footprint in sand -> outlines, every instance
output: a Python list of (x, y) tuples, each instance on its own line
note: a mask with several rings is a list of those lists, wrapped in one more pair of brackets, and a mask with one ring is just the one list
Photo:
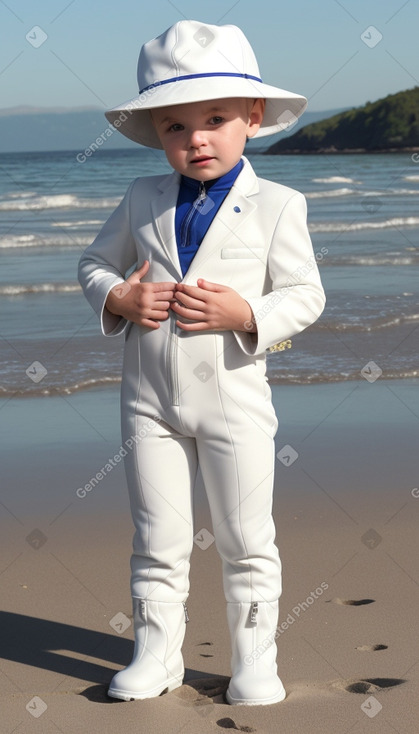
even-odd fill
[[(209, 657), (214, 657), (214, 655), (210, 653), (203, 653), (203, 652), (198, 654), (202, 657), (211, 658)], [(203, 643), (199, 643), (195, 646), (211, 646), (214, 644), (211, 642), (201, 642)]]
[[(204, 716), (210, 716), (215, 709), (212, 704), (216, 703), (225, 704), (225, 695), (230, 679), (229, 677), (219, 676), (193, 680), (177, 689), (172, 694), (179, 698), (185, 703), (195, 708), (197, 712)], [(250, 733), (258, 731), (252, 727), (237, 724), (229, 716), (216, 721), (217, 727)]]
[[(340, 605), (360, 606), (376, 602), (372, 599), (346, 600), (338, 598), (334, 598), (333, 600), (327, 600)], [(388, 646), (383, 644), (376, 644), (374, 645), (365, 645), (356, 647), (357, 651), (369, 652), (378, 651), (388, 649)]]
[(215, 723), (221, 728), (229, 729), (233, 729), (242, 732), (257, 732), (254, 728), (247, 726), (243, 726), (237, 725), (231, 718), (227, 717), (226, 718), (220, 719)]
[(347, 600), (339, 598), (335, 598), (327, 601), (331, 601), (331, 602), (336, 604), (341, 605), (360, 606), (370, 604), (375, 602), (375, 600), (373, 599), (348, 600)]
[(214, 702), (224, 703), (223, 697), (227, 689), (230, 679), (229, 677), (221, 676), (203, 678), (189, 681), (173, 692), (174, 695), (191, 705), (198, 706)]
[[(368, 678), (363, 680), (344, 680), (332, 682), (332, 687), (339, 690), (344, 690), (353, 693), (376, 693), (388, 688), (400, 685), (406, 681), (404, 679), (388, 678)], [(374, 603), (375, 599), (346, 600), (339, 598), (333, 598), (331, 602), (341, 605), (360, 606)], [(373, 645), (364, 645), (356, 647), (356, 650), (364, 652), (374, 652), (388, 649), (388, 646), (384, 644), (375, 644)]]
[(407, 681), (405, 679), (387, 678), (367, 678), (365, 679), (339, 680), (332, 683), (332, 688), (342, 691), (346, 691), (352, 693), (370, 694), (375, 693), (379, 693), (385, 690), (402, 684)]

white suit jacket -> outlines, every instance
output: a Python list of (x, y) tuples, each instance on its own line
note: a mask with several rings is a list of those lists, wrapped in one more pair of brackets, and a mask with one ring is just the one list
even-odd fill
[(122, 201), (105, 224), (93, 243), (85, 251), (79, 263), (79, 279), (88, 300), (100, 318), (103, 333), (108, 336), (118, 335), (127, 327), (127, 321), (110, 313), (104, 306), (108, 293), (114, 286), (123, 282), (128, 271), (140, 267), (145, 259), (150, 260), (150, 268), (143, 281), (173, 281), (196, 285), (197, 279), (201, 278), (233, 288), (250, 304), (256, 321), (257, 333), (233, 332), (241, 350), (248, 355), (261, 355), (271, 346), (300, 332), (314, 322), (324, 309), (325, 298), (306, 222), (306, 202), (302, 194), (288, 187), (257, 177), (249, 161), (244, 157), (244, 166), (219, 210), (184, 278), (179, 263), (175, 232), (175, 213), (181, 175), (176, 172), (167, 175), (138, 178), (131, 183)]

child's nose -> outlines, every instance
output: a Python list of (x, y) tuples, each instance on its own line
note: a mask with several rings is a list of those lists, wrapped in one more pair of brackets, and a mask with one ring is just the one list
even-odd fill
[(193, 130), (190, 134), (190, 143), (191, 147), (198, 148), (206, 144), (206, 137), (204, 132), (200, 130)]

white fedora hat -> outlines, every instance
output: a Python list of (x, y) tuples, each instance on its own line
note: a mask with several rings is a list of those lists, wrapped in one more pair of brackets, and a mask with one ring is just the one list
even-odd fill
[(234, 25), (216, 26), (190, 20), (183, 20), (172, 26), (160, 36), (144, 44), (141, 50), (138, 65), (139, 95), (125, 103), (104, 113), (111, 124), (127, 137), (143, 145), (154, 148), (162, 148), (151, 119), (150, 110), (161, 107), (224, 98), (266, 98), (266, 108), (261, 128), (254, 137), (260, 137), (278, 132), (287, 128), (303, 113), (307, 106), (306, 97), (262, 83), (257, 61), (251, 46), (242, 31)]

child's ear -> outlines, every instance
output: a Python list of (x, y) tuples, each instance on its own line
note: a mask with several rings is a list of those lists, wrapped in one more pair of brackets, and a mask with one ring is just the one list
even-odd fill
[(253, 137), (258, 131), (262, 123), (265, 109), (265, 99), (259, 98), (254, 100), (249, 113), (249, 121), (247, 127), (247, 138)]

